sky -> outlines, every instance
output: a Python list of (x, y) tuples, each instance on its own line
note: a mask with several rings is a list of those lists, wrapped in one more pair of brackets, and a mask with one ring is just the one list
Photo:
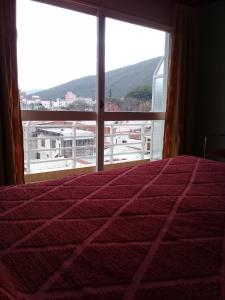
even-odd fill
[[(17, 0), (17, 42), (19, 86), (20, 90), (45, 89), (76, 79), (86, 76), (96, 74), (97, 57), (97, 17), (28, 0)], [(164, 32), (129, 23), (107, 18), (106, 23), (105, 47), (106, 47), (105, 61), (106, 71), (115, 69), (149, 59), (164, 54), (165, 36)]]

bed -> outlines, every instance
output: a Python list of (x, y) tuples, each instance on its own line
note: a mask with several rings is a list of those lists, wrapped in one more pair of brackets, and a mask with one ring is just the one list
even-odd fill
[(224, 221), (225, 215), (225, 164), (195, 157), (180, 156), (175, 158), (148, 163), (144, 165), (129, 167), (86, 175), (72, 176), (57, 180), (0, 188), (0, 299), (77, 300), (186, 300), (204, 300), (225, 299)]

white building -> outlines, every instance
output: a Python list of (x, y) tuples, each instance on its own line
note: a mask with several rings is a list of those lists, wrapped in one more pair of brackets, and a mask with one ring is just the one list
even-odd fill
[(37, 145), (36, 151), (35, 155), (37, 159), (45, 160), (46, 159), (53, 159), (61, 157), (65, 158), (69, 158), (74, 156), (74, 155), (78, 156), (93, 155), (94, 147), (93, 148), (94, 142), (94, 133), (90, 131), (75, 129), (75, 130), (71, 127), (66, 127), (61, 128), (53, 127), (36, 127)]
[(64, 100), (65, 98), (64, 104), (66, 107), (73, 103), (75, 100), (76, 102), (77, 97), (76, 96), (73, 92), (69, 91), (65, 94)]

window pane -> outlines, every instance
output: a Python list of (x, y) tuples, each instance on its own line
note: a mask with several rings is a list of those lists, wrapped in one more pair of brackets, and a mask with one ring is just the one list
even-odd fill
[(109, 121), (105, 123), (105, 127), (104, 160), (105, 164), (110, 163), (148, 159), (150, 158), (151, 148), (151, 127), (152, 121)]
[[(106, 47), (106, 53), (105, 64), (106, 68), (105, 79), (105, 110), (110, 112), (125, 111), (153, 111), (153, 99), (158, 97), (154, 96), (154, 93), (159, 93), (159, 81), (156, 87), (154, 85), (154, 80), (159, 74), (163, 80), (165, 75), (164, 60), (166, 44), (166, 33), (161, 31), (116, 20), (107, 18), (106, 21), (106, 37), (105, 41)], [(161, 102), (165, 102), (165, 96), (163, 92), (163, 97), (159, 98)]]
[(25, 164), (25, 173), (32, 173), (74, 168), (86, 167), (96, 165), (96, 121), (78, 121), (72, 122), (68, 121), (48, 122), (35, 121), (25, 122), (24, 120), (23, 125), (24, 142)]
[(96, 104), (96, 48), (97, 43), (96, 30), (96, 17), (94, 16), (48, 5), (28, 0), (17, 0), (17, 7), (18, 54), (18, 72), (21, 103), (21, 109), (42, 110), (64, 110), (87, 111), (94, 111)]

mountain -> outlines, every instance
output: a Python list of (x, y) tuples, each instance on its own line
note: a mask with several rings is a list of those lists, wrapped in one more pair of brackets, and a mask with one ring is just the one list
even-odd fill
[(27, 95), (29, 95), (33, 94), (38, 93), (44, 89), (30, 89), (25, 91)]
[[(153, 74), (161, 58), (160, 56), (155, 58), (151, 59), (110, 71), (106, 72), (105, 78), (106, 86), (105, 95), (109, 96), (110, 93), (112, 98), (120, 98), (125, 97), (128, 93), (134, 89), (139, 86), (147, 85), (152, 86), (152, 82)], [(85, 97), (95, 99), (96, 97), (96, 76), (92, 75), (78, 79), (53, 87), (49, 89), (38, 92), (38, 94), (42, 100), (54, 100), (58, 98), (64, 98), (65, 94), (69, 91), (73, 92), (78, 97)]]

